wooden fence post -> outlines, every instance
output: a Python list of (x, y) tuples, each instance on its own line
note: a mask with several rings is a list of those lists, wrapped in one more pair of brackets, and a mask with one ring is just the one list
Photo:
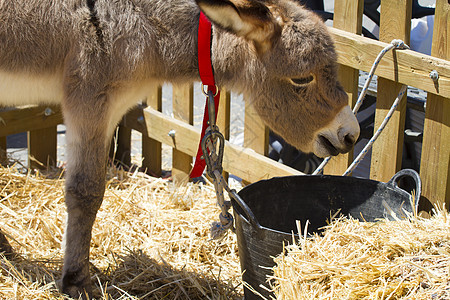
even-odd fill
[[(217, 121), (216, 123), (220, 130), (220, 131), (224, 136), (225, 140), (229, 140), (230, 136), (230, 109), (231, 99), (230, 92), (225, 90), (226, 89), (221, 89), (220, 99), (218, 111)], [(223, 174), (225, 180), (228, 181), (228, 173), (224, 171)]]
[(40, 129), (33, 130), (28, 132), (28, 148), (29, 152), (28, 163), (28, 167), (31, 169), (44, 169), (50, 165), (56, 165), (57, 157), (57, 126), (53, 126), (48, 128)]
[[(406, 106), (407, 99), (405, 94), (396, 111), (385, 128), (382, 133), (374, 144), (372, 149), (371, 168), (371, 179), (387, 182), (401, 167), (403, 147)], [(380, 40), (388, 43), (395, 39), (400, 39), (409, 45), (410, 35), (412, 4), (412, 0), (382, 0), (380, 11)], [(382, 78), (378, 78), (378, 86), (374, 130), (376, 131), (386, 116), (402, 85), (393, 81)], [(390, 50), (394, 52), (394, 59), (396, 50)], [(394, 68), (393, 72), (397, 72)]]
[[(426, 108), (426, 113), (424, 127), (424, 133), (422, 149), (420, 173), (423, 183), (422, 196), (426, 198), (433, 203), (445, 203), (448, 210), (450, 206), (450, 98), (445, 98), (434, 94), (428, 93)], [(447, 0), (436, 0), (435, 18), (431, 56), (433, 56), (445, 59), (450, 59), (450, 2)], [(439, 78), (435, 86), (439, 89)]]
[(15, 109), (9, 109), (0, 112), (0, 120), (2, 121), (0, 125), (0, 136), (5, 137), (12, 134), (29, 131), (28, 136), (28, 143), (29, 155), (33, 157), (43, 165), (29, 159), (28, 163), (30, 168), (44, 168), (49, 164), (56, 164), (57, 142), (57, 125), (63, 123), (61, 108), (58, 106), (28, 106)]
[(269, 131), (257, 113), (255, 109), (252, 104), (247, 104), (245, 107), (244, 133), (244, 147), (253, 149), (257, 153), (267, 156), (268, 152), (268, 139)]
[[(173, 113), (175, 118), (186, 122), (191, 125), (193, 124), (193, 84), (184, 84), (173, 87)], [(182, 152), (177, 149), (177, 132), (173, 137), (175, 146), (173, 150), (172, 174), (173, 182), (179, 185), (189, 181), (189, 173), (192, 167), (192, 157)]]
[[(126, 127), (119, 123), (116, 133), (113, 138), (112, 145), (111, 153), (111, 157), (125, 166), (130, 167), (131, 165), (131, 140), (132, 130)], [(115, 154), (114, 152), (115, 149)]]
[[(269, 130), (265, 125), (262, 120), (257, 113), (255, 109), (252, 104), (246, 104), (245, 107), (244, 133), (244, 147), (249, 148), (253, 150), (257, 153), (267, 156), (268, 154)], [(250, 182), (245, 182), (243, 183), (247, 184)], [(244, 161), (240, 163), (245, 163)]]
[[(142, 134), (142, 168), (152, 175), (160, 178), (162, 171), (162, 144), (156, 140)], [(151, 89), (150, 93), (147, 98), (146, 104), (154, 109), (158, 111), (162, 111), (162, 86), (156, 86)]]
[[(360, 34), (362, 30), (362, 20), (364, 1), (362, 0), (354, 1), (356, 0), (335, 0), (335, 7), (334, 12), (333, 27), (353, 33)], [(353, 108), (354, 105), (358, 97), (358, 86), (359, 70), (346, 66), (340, 65), (338, 74), (339, 80), (347, 93), (349, 98), (349, 105)], [(327, 174), (342, 175), (346, 170), (353, 158), (353, 150), (347, 154), (339, 155), (330, 160), (330, 161), (323, 171)]]
[(7, 138), (6, 136), (2, 136), (1, 138), (0, 136), (0, 164), (4, 165), (7, 161)]

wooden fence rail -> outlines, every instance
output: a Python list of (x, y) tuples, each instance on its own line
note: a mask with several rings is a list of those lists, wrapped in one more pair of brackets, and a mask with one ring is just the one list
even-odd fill
[[(375, 129), (384, 117), (402, 83), (428, 92), (424, 127), (420, 174), (423, 181), (423, 196), (433, 203), (446, 203), (447, 209), (450, 205), (450, 45), (449, 39), (450, 25), (450, 3), (446, 0), (437, 0), (431, 56), (409, 50), (392, 51), (385, 56), (377, 68), (378, 88), (375, 121)], [(124, 129), (119, 152), (129, 152), (130, 130), (137, 130), (142, 133), (142, 166), (157, 176), (161, 174), (161, 163), (162, 143), (173, 147), (173, 177), (178, 182), (185, 182), (198, 146), (199, 130), (193, 126), (193, 101), (192, 84), (173, 89), (173, 118), (162, 113), (162, 87), (154, 87), (146, 100), (146, 108), (141, 106), (126, 115), (120, 125)], [(352, 105), (357, 96), (359, 70), (369, 71), (378, 53), (393, 39), (401, 39), (409, 43), (412, 0), (381, 0), (380, 41), (369, 39), (361, 36), (364, 0), (335, 0), (334, 28), (329, 28), (335, 39), (340, 67), (340, 79), (349, 96), (349, 100)], [(265, 178), (303, 173), (267, 158), (268, 140), (268, 131), (251, 107), (245, 106), (244, 148), (226, 142), (224, 169), (248, 182), (253, 182)], [(405, 123), (405, 100), (375, 144), (371, 159), (370, 178), (387, 182), (401, 167), (401, 161)], [(51, 108), (51, 115), (45, 114), (45, 107), (32, 107), (0, 112), (0, 137), (23, 131), (50, 130), (55, 133), (55, 125), (63, 122), (59, 108)], [(230, 93), (223, 92), (218, 123), (228, 140), (230, 123)], [(351, 161), (353, 153), (335, 158), (325, 170), (330, 174), (341, 174)], [(42, 152), (38, 144), (30, 142), (30, 153)], [(429, 76), (433, 70), (440, 75), (436, 82)], [(0, 142), (0, 147), (5, 147), (4, 138)], [(47, 133), (49, 139), (54, 140), (54, 135)], [(123, 153), (119, 153), (119, 157), (124, 158)], [(39, 154), (40, 159), (45, 159)]]

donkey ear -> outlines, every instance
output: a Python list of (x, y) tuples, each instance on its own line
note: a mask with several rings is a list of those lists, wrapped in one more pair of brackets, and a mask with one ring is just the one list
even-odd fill
[(280, 18), (276, 18), (269, 7), (260, 1), (254, 0), (195, 0), (200, 8), (209, 19), (218, 26), (226, 30), (244, 38), (253, 43), (258, 54), (262, 55), (271, 49), (274, 42), (278, 39), (281, 34), (282, 24)]

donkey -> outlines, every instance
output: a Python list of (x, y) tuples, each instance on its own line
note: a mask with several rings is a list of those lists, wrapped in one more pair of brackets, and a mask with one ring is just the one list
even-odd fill
[[(213, 67), (217, 84), (243, 94), (252, 104), (264, 122), (289, 143), (305, 152), (312, 152), (321, 157), (348, 152), (359, 135), (359, 126), (347, 103), (347, 95), (336, 79), (336, 55), (332, 39), (325, 26), (318, 17), (292, 0), (112, 0), (0, 0), (0, 104), (6, 106), (30, 104), (61, 104), (67, 131), (67, 165), (65, 199), (67, 209), (64, 262), (62, 274), (62, 291), (73, 297), (87, 297), (91, 292), (89, 270), (89, 249), (92, 227), (104, 195), (106, 158), (113, 131), (123, 114), (149, 93), (149, 88), (155, 83), (169, 82), (178, 83), (199, 80), (197, 53), (197, 33), (200, 10), (213, 22), (211, 49)], [(11, 252), (11, 248), (4, 236), (0, 233), (0, 250)]]

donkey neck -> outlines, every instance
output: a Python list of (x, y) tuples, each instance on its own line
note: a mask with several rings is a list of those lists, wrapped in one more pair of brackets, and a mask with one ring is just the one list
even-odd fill
[(216, 83), (220, 87), (225, 87), (236, 92), (244, 94), (248, 91), (256, 89), (256, 84), (265, 78), (266, 71), (262, 60), (258, 58), (251, 44), (242, 38), (218, 28), (213, 25), (212, 30), (213, 34), (211, 54), (212, 56), (212, 61)]
[[(153, 75), (158, 77), (163, 76), (163, 80), (169, 81), (174, 83), (200, 80), (198, 69), (198, 51), (197, 47), (198, 43), (198, 31), (200, 11), (194, 1), (190, 1), (170, 0), (171, 5), (167, 4), (167, 0), (153, 10), (156, 19), (165, 21), (157, 26), (159, 31), (155, 38), (157, 45), (156, 51), (152, 51), (155, 59), (149, 62), (151, 67), (155, 68), (155, 61), (159, 61), (158, 66)], [(211, 56), (215, 78), (217, 85), (242, 90), (239, 86), (242, 81), (247, 79), (247, 72), (242, 72), (248, 64), (254, 64), (256, 57), (249, 48), (251, 48), (244, 39), (235, 36), (213, 25), (212, 30)], [(185, 8), (181, 10), (177, 10), (181, 3)], [(155, 49), (153, 45), (149, 45), (150, 49)], [(172, 9), (177, 9), (176, 14)]]

